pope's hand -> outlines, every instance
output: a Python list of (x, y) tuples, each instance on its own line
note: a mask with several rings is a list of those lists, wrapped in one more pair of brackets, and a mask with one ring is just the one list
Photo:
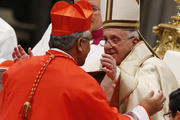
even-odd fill
[(156, 113), (162, 109), (163, 107), (163, 105), (166, 99), (162, 92), (160, 90), (159, 93), (155, 96), (153, 91), (152, 91), (146, 96), (145, 97), (142, 101), (141, 104), (142, 105), (146, 108), (150, 115), (152, 115)]
[(113, 80), (115, 80), (117, 70), (116, 69), (116, 61), (111, 55), (107, 54), (102, 54), (102, 58), (99, 60), (101, 60), (101, 64), (104, 66), (101, 70), (105, 72), (106, 72), (107, 76)]
[[(29, 57), (32, 57), (33, 55), (32, 51), (31, 51), (31, 48), (28, 49), (28, 54), (24, 50), (20, 45), (18, 45), (19, 46), (14, 48), (14, 50), (12, 54), (12, 57), (13, 57), (14, 62), (16, 62), (19, 61), (20, 59), (23, 59), (23, 58), (29, 58)], [(29, 55), (28, 55), (29, 54)]]

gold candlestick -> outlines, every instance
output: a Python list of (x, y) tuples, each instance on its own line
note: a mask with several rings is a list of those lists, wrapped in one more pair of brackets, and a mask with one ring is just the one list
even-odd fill
[[(171, 17), (172, 21), (168, 23), (162, 23), (157, 26), (154, 26), (153, 28), (153, 32), (159, 36), (160, 38), (161, 39), (157, 41), (157, 46), (155, 48), (155, 52), (160, 56), (158, 57), (163, 58), (165, 53), (167, 50), (180, 51), (180, 6), (177, 6), (178, 12), (176, 16), (173, 16)], [(178, 4), (180, 4), (180, 0), (173, 0)]]

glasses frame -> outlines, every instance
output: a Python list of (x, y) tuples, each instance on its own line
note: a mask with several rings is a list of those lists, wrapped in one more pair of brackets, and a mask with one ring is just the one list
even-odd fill
[(85, 37), (83, 37), (81, 38), (85, 41), (91, 40), (92, 39)]
[[(114, 42), (113, 41), (113, 40), (102, 40), (104, 41), (104, 45), (103, 46), (100, 42), (100, 45), (104, 47), (105, 44), (108, 43), (112, 46), (112, 44), (117, 44)], [(114, 41), (119, 42), (125, 40), (129, 40), (135, 38), (135, 36), (132, 36), (126, 39), (116, 40), (115, 39)]]

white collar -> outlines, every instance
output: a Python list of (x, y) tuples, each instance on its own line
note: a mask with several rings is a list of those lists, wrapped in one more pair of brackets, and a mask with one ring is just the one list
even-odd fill
[(65, 54), (74, 59), (71, 55), (64, 51), (56, 48), (51, 48), (51, 50), (54, 50)]
[(120, 69), (124, 71), (125, 71), (131, 75), (133, 75), (134, 76), (136, 72), (136, 71), (143, 62), (154, 55), (152, 53), (149, 49), (144, 42), (145, 41), (139, 41), (141, 42), (137, 43), (133, 49), (128, 55), (122, 62), (120, 65)]

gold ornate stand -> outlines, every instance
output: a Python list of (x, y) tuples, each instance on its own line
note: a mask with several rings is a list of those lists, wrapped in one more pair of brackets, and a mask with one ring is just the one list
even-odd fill
[[(165, 53), (167, 50), (180, 51), (180, 6), (177, 6), (178, 12), (176, 16), (172, 16), (172, 18), (171, 16), (172, 22), (159, 24), (158, 26), (154, 26), (153, 28), (153, 32), (159, 36), (160, 38), (161, 39), (157, 41), (157, 46), (155, 47), (155, 51), (161, 59), (162, 58), (163, 58)], [(177, 3), (180, 4), (180, 0), (173, 0)]]

